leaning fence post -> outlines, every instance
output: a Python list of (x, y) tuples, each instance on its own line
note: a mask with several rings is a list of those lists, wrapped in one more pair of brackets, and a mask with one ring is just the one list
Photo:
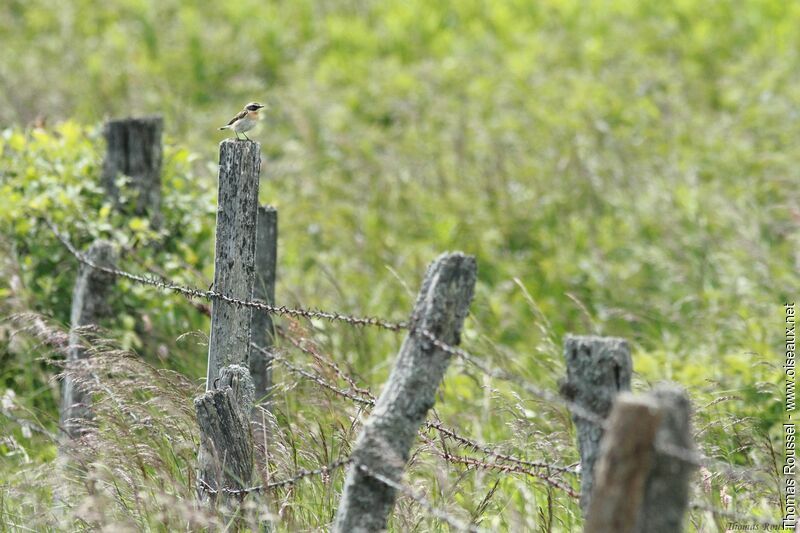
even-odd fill
[[(274, 306), (275, 298), (276, 263), (277, 255), (277, 231), (278, 217), (277, 210), (271, 206), (258, 206), (255, 255), (255, 280), (252, 297)], [(255, 396), (258, 403), (268, 403), (268, 397), (272, 383), (272, 362), (265, 353), (271, 349), (274, 343), (274, 329), (271, 316), (268, 312), (261, 310), (254, 310), (252, 314), (251, 327), (252, 336), (249, 354), (249, 365), (255, 388)]]
[[(80, 328), (91, 325), (96, 325), (103, 316), (108, 314), (108, 295), (114, 281), (114, 275), (95, 269), (88, 265), (81, 264), (74, 288), (71, 311), (71, 322), (67, 360), (67, 373), (63, 381), (62, 398), (60, 418), (61, 426), (67, 437), (72, 438), (78, 437), (82, 432), (84, 421), (91, 418), (90, 396), (70, 374), (71, 367), (88, 356), (82, 346)], [(108, 241), (96, 240), (85, 254), (88, 260), (102, 267), (113, 267), (116, 257), (113, 247)]]
[(635, 531), (639, 533), (678, 533), (683, 530), (684, 518), (689, 504), (689, 479), (695, 467), (690, 458), (678, 459), (674, 453), (668, 453), (671, 449), (686, 454), (694, 454), (694, 443), (691, 435), (690, 414), (690, 401), (686, 392), (682, 387), (671, 384), (658, 384), (647, 396), (657, 403), (663, 411), (664, 415), (656, 434), (656, 446), (652, 459), (644, 490), (644, 498), (641, 506)]
[[(254, 269), (260, 161), (260, 146), (257, 142), (227, 139), (220, 144), (219, 186), (216, 228), (214, 292), (242, 300), (249, 300), (252, 296), (255, 276)], [(252, 308), (215, 299), (212, 303), (206, 390), (212, 389), (222, 367), (232, 364), (248, 365)]]
[(612, 412), (608, 419), (608, 429), (601, 442), (599, 457), (594, 474), (593, 491), (586, 516), (584, 531), (594, 533), (631, 533), (635, 531), (646, 480), (651, 464), (655, 435), (662, 417), (662, 410), (654, 399), (643, 395), (638, 396), (625, 392), (617, 396)]
[[(632, 367), (629, 344), (624, 339), (611, 337), (585, 336), (570, 336), (565, 339), (564, 352), (566, 362), (567, 376), (561, 387), (562, 394), (576, 404), (603, 419), (607, 417), (611, 410), (615, 396), (620, 392), (630, 390)], [(577, 429), (577, 436), (581, 461), (581, 507), (585, 517), (588, 509), (592, 491), (595, 462), (598, 455), (600, 442), (603, 435), (603, 428), (594, 420), (589, 420), (573, 412), (572, 417)]]
[(251, 481), (253, 468), (253, 439), (250, 427), (250, 414), (254, 399), (254, 386), (247, 367), (240, 365), (229, 365), (222, 369), (215, 389), (207, 391), (194, 401), (201, 437), (198, 477), (198, 492), (202, 499), (209, 499), (219, 504), (236, 503), (236, 497), (225, 490), (240, 490), (248, 487)]
[(161, 220), (160, 208), (161, 204), (161, 170), (163, 149), (162, 144), (163, 121), (161, 117), (148, 117), (144, 118), (128, 118), (108, 121), (104, 127), (107, 149), (102, 168), (101, 181), (106, 189), (109, 197), (114, 199), (116, 207), (121, 207), (117, 178), (121, 175), (127, 176), (131, 179), (127, 192), (132, 194), (135, 203), (133, 213), (137, 215), (149, 215), (153, 227), (159, 227)]
[(418, 429), (435, 401), (435, 394), (450, 361), (450, 354), (435, 345), (422, 331), (452, 346), (459, 342), (461, 328), (472, 298), (476, 279), (476, 264), (474, 258), (460, 253), (442, 255), (428, 267), (413, 313), (409, 333), (402, 344), (393, 370), (369, 418), (363, 427), (352, 454), (353, 463), (348, 472), (333, 528), (337, 533), (383, 531), (396, 497), (396, 490), (373, 477), (368, 472), (374, 472), (395, 481), (400, 480)]

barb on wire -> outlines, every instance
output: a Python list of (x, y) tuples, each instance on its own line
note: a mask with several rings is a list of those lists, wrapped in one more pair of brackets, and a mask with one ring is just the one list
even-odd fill
[(337, 387), (324, 380), (323, 378), (295, 365), (282, 356), (278, 355), (273, 351), (269, 352), (263, 348), (251, 342), (251, 347), (267, 355), (284, 366), (292, 372), (306, 378), (331, 391), (338, 395), (349, 399), (357, 403), (371, 407), (375, 405), (375, 400), (370, 398), (365, 398), (346, 390)]
[[(442, 458), (451, 463), (458, 463), (477, 468), (492, 469), (508, 473), (518, 473), (538, 478), (551, 485), (564, 491), (572, 497), (577, 497), (577, 493), (570, 487), (552, 478), (549, 473), (572, 472), (568, 467), (540, 462), (528, 461), (498, 452), (471, 439), (462, 436), (438, 422), (427, 421), (426, 426), (437, 431), (463, 445), (495, 457), (500, 460), (515, 463), (514, 465), (484, 462), (477, 459), (450, 454), (445, 451), (436, 451)], [(321, 377), (296, 366), (280, 355), (274, 358), (292, 372), (300, 375), (337, 394), (360, 404), (373, 407), (375, 403), (374, 397), (367, 398), (361, 397), (349, 391), (341, 389), (327, 382)], [(534, 468), (544, 469), (548, 474), (536, 472)], [(256, 350), (262, 350), (263, 348), (253, 345)]]
[(294, 346), (303, 352), (311, 356), (317, 361), (331, 369), (338, 377), (347, 382), (351, 390), (360, 395), (374, 401), (376, 398), (369, 390), (358, 386), (354, 378), (342, 371), (340, 367), (330, 358), (324, 356), (316, 350), (310, 348), (293, 336), (281, 332), (280, 335)]
[(500, 460), (517, 464), (524, 467), (537, 468), (543, 469), (549, 472), (577, 473), (574, 467), (552, 464), (540, 461), (532, 461), (523, 459), (507, 454), (498, 451), (472, 439), (459, 434), (453, 429), (445, 426), (438, 421), (426, 421), (426, 426), (437, 431), (443, 435), (449, 437), (464, 447), (469, 448), (481, 453), (492, 456)]
[(519, 465), (496, 463), (490, 463), (469, 457), (452, 454), (446, 451), (441, 451), (437, 450), (437, 453), (448, 462), (465, 465), (468, 468), (472, 468), (488, 470), (497, 470), (507, 473), (517, 473), (535, 477), (543, 481), (547, 484), (563, 491), (571, 497), (575, 499), (580, 497), (579, 493), (570, 486), (546, 474), (523, 468)]
[(438, 449), (434, 440), (421, 433), (422, 439), (432, 447), (437, 455), (444, 459), (448, 463), (466, 466), (467, 470), (471, 468), (485, 470), (497, 470), (508, 474), (513, 473), (523, 474), (529, 476), (537, 478), (546, 484), (563, 491), (575, 499), (579, 498), (579, 494), (569, 485), (554, 477), (564, 473), (547, 471), (547, 473), (538, 472), (529, 468), (516, 464), (507, 464), (503, 463), (482, 461), (471, 457), (452, 454), (445, 448), (441, 450)]
[(408, 329), (407, 322), (395, 322), (376, 317), (366, 317), (344, 314), (334, 311), (329, 311), (272, 305), (260, 300), (248, 300), (232, 297), (213, 290), (203, 290), (188, 286), (181, 285), (173, 281), (152, 276), (146, 276), (96, 264), (75, 248), (67, 238), (49, 220), (45, 219), (51, 230), (72, 255), (80, 262), (92, 268), (142, 285), (146, 285), (179, 294), (190, 300), (198, 298), (214, 301), (220, 301), (234, 305), (256, 309), (275, 315), (327, 320), (333, 322), (342, 322), (354, 326), (371, 326), (396, 332)]
[[(567, 409), (575, 416), (586, 420), (605, 430), (608, 426), (607, 421), (597, 414), (577, 403), (545, 389), (535, 386), (520, 377), (499, 369), (493, 369), (479, 358), (459, 347), (447, 344), (439, 339), (432, 333), (424, 329), (411, 328), (411, 334), (418, 334), (427, 339), (438, 348), (471, 364), (490, 377), (515, 384), (530, 394), (541, 398), (552, 403), (561, 405)], [(656, 450), (670, 457), (698, 466), (718, 469), (759, 482), (763, 481), (763, 473), (754, 469), (735, 465), (719, 460), (711, 458), (693, 450), (657, 442)]]
[(449, 354), (460, 358), (471, 364), (490, 377), (515, 384), (527, 392), (550, 402), (561, 404), (576, 416), (594, 423), (602, 428), (606, 428), (606, 421), (597, 414), (577, 403), (566, 399), (552, 392), (534, 385), (520, 377), (499, 369), (494, 369), (474, 355), (459, 347), (451, 345), (439, 339), (431, 332), (425, 329), (411, 328), (411, 334), (417, 334), (430, 341), (433, 345)]
[(205, 480), (199, 479), (198, 481), (202, 486), (203, 490), (212, 495), (216, 495), (221, 491), (226, 494), (237, 496), (243, 496), (255, 492), (259, 492), (281, 488), (288, 485), (292, 485), (305, 478), (320, 475), (327, 475), (331, 472), (344, 466), (351, 462), (351, 458), (347, 457), (333, 462), (325, 466), (311, 470), (301, 470), (293, 477), (283, 480), (272, 482), (262, 485), (239, 489), (224, 488), (220, 489), (213, 489)]
[(465, 523), (457, 518), (452, 516), (443, 510), (433, 505), (423, 496), (404, 484), (397, 482), (379, 473), (373, 471), (365, 465), (362, 464), (357, 467), (367, 475), (377, 480), (394, 489), (413, 500), (426, 510), (430, 515), (446, 523), (453, 528), (460, 531), (465, 531), (473, 533), (479, 533), (481, 530), (475, 525)]

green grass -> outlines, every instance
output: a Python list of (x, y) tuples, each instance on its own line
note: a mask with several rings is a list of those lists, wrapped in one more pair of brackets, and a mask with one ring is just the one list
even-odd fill
[[(460, 249), (478, 257), (479, 282), (464, 334), (465, 347), (551, 391), (564, 372), (559, 348), (566, 332), (623, 336), (634, 345), (635, 390), (665, 379), (680, 381), (692, 395), (699, 446), (708, 455), (769, 473), (774, 482), (757, 485), (716, 473), (705, 490), (698, 474), (694, 499), (719, 508), (728, 494), (734, 511), (775, 517), (780, 509), (775, 456), (781, 449), (782, 304), (797, 295), (800, 194), (797, 190), (800, 8), (783, 1), (653, 1), (341, 2), (319, 0), (227, 3), (132, 0), (50, 3), (11, 1), (0, 6), (0, 124), (7, 128), (0, 136), (0, 306), (4, 315), (33, 311), (66, 325), (76, 264), (31, 213), (45, 211), (83, 247), (95, 237), (108, 237), (129, 249), (122, 266), (137, 272), (153, 269), (204, 289), (212, 275), (217, 127), (248, 100), (272, 105), (256, 134), (265, 156), (260, 197), (280, 210), (278, 302), (403, 319), (410, 311), (425, 266), (442, 251)], [(92, 493), (87, 476), (75, 476), (69, 505), (53, 500), (55, 448), (42, 435), (23, 436), (19, 426), (0, 417), (0, 427), (11, 436), (0, 443), (0, 522), (3, 528), (88, 528), (119, 523), (142, 529), (185, 528), (193, 513), (191, 456), (180, 442), (157, 444), (172, 428), (157, 412), (158, 428), (146, 456), (156, 474), (132, 474), (134, 460), (99, 465), (106, 488), (134, 481), (147, 489)], [(574, 434), (563, 412), (454, 362), (436, 403), (441, 419), (468, 434), (533, 459), (575, 462)], [(423, 452), (409, 471), (409, 481), (462, 519), (469, 519), (493, 486), (499, 484), (480, 515), (481, 526), (502, 530), (575, 530), (582, 522), (573, 500), (528, 478), (485, 472), (464, 473)], [(97, 181), (103, 148), (97, 127), (105, 116), (164, 113), (167, 135), (164, 181), (166, 226), (160, 234), (109, 209)], [(204, 374), (207, 319), (184, 301), (120, 282), (114, 320), (104, 325), (113, 345), (188, 379), (175, 404), (192, 399)], [(349, 449), (356, 409), (277, 368), (276, 379), (283, 387), (276, 410), (275, 478), (287, 477), (298, 467), (316, 467)], [(0, 330), (0, 386), (16, 393), (14, 412), (56, 430), (58, 391), (50, 350), (6, 322)], [(402, 339), (392, 334), (313, 322), (300, 332), (377, 393)], [(314, 479), (273, 497), (268, 506), (286, 530), (323, 528), (332, 517), (342, 481), (335, 474), (330, 485)], [(399, 531), (444, 528), (409, 501), (401, 501), (391, 527)], [(723, 532), (725, 522), (695, 511), (688, 529)], [(129, 440), (103, 440), (107, 457), (137, 457)], [(92, 497), (103, 503), (94, 521), (78, 517)], [(107, 387), (122, 398), (125, 384), (111, 375)], [(109, 411), (100, 428), (116, 428), (119, 414)], [(302, 363), (312, 361), (287, 345), (286, 352)], [(44, 129), (30, 127), (37, 116), (48, 118)], [(178, 423), (193, 428), (190, 411)], [(157, 389), (152, 397), (174, 398)]]

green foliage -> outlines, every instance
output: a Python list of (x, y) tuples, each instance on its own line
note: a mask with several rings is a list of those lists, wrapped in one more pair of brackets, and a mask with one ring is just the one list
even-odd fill
[[(120, 267), (146, 273), (151, 271), (189, 284), (202, 284), (210, 275), (210, 239), (213, 231), (214, 201), (210, 185), (197, 184), (190, 169), (190, 156), (186, 149), (167, 146), (164, 169), (163, 226), (155, 231), (146, 217), (132, 217), (124, 213), (126, 198), (125, 177), (120, 177), (122, 210), (117, 210), (99, 183), (102, 148), (99, 133), (67, 121), (48, 131), (8, 129), (0, 134), (0, 195), (9, 203), (0, 213), (0, 232), (3, 250), (15, 264), (0, 281), (0, 288), (6, 297), (2, 309), (3, 315), (32, 311), (49, 316), (64, 324), (69, 324), (71, 297), (78, 264), (44, 221), (49, 220), (69, 238), (78, 249), (84, 249), (96, 238), (111, 240), (122, 254)], [(178, 298), (167, 298), (120, 280), (120, 296), (112, 300), (114, 321), (104, 324), (124, 348), (134, 348), (168, 358), (178, 335), (187, 331), (206, 328), (205, 318)], [(8, 387), (19, 388), (18, 380), (30, 378), (30, 374), (23, 371), (31, 362), (3, 350), (0, 354), (4, 360), (3, 380)], [(174, 360), (166, 363), (198, 377), (202, 372), (202, 364)], [(39, 389), (49, 380), (45, 372), (38, 383), (27, 383), (27, 388)], [(48, 398), (33, 406), (55, 408), (55, 404)]]
[[(0, 304), (5, 313), (34, 310), (67, 322), (76, 264), (34, 215), (48, 214), (81, 248), (97, 237), (111, 238), (123, 251), (123, 266), (139, 272), (150, 270), (202, 287), (211, 276), (215, 129), (250, 99), (273, 104), (257, 137), (265, 154), (261, 198), (279, 207), (279, 302), (400, 318), (408, 313), (425, 265), (444, 249), (461, 249), (478, 257), (479, 285), (463, 339), (469, 348), (536, 383), (551, 387), (563, 373), (558, 347), (564, 332), (615, 334), (633, 340), (638, 389), (664, 378), (682, 382), (694, 396), (701, 447), (707, 454), (770, 471), (772, 448), (779, 448), (782, 304), (797, 294), (798, 194), (798, 62), (800, 7), (779, 0), (611, 1), (546, 0), (362, 2), (317, 0), (231, 3), (140, 0), (45, 2), (12, 0), (0, 6), (0, 123), (26, 124), (43, 115), (56, 125), (44, 129), (12, 127), (0, 135), (0, 245), (7, 258), (0, 268)], [(97, 131), (77, 124), (98, 123), (104, 116), (164, 113), (169, 137), (164, 176), (164, 227), (159, 231), (115, 212), (97, 183), (103, 148)], [(555, 450), (554, 462), (576, 459), (564, 415), (502, 389), (489, 393), (469, 369), (454, 364), (437, 405), (440, 415), (481, 438), (533, 457)], [(195, 378), (203, 374), (204, 348), (181, 334), (208, 329), (203, 316), (187, 303), (120, 282), (117, 321), (107, 327), (117, 340), (152, 360), (167, 352), (165, 364)], [(553, 503), (552, 530), (571, 530), (579, 521), (574, 504), (522, 478), (503, 478), (484, 516), (492, 528), (543, 528)], [(302, 441), (300, 464), (319, 466), (321, 432), (341, 444), (352, 413), (306, 400), (315, 392), (309, 387), (286, 391), (277, 415), (289, 442)], [(309, 337), (376, 389), (386, 376), (398, 338), (315, 323)], [(52, 415), (56, 401), (46, 365), (34, 370), (9, 338), (0, 340), (2, 379), (24, 404)], [(473, 511), (496, 480), (420, 467), (412, 475), (443, 491), (442, 503)], [(738, 509), (767, 513), (773, 493), (719, 476), (701, 497), (718, 506), (722, 488), (737, 497)], [(332, 510), (328, 488), (313, 484), (290, 503), (297, 528), (316, 527)], [(400, 509), (395, 528), (416, 527), (412, 510)], [(694, 515), (694, 528), (708, 527), (709, 517)]]

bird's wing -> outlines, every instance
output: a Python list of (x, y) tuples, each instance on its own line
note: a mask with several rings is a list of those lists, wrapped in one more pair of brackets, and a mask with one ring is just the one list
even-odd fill
[(233, 125), (232, 124), (237, 121), (241, 119), (247, 115), (247, 110), (243, 110), (231, 119), (226, 125), (227, 126)]

